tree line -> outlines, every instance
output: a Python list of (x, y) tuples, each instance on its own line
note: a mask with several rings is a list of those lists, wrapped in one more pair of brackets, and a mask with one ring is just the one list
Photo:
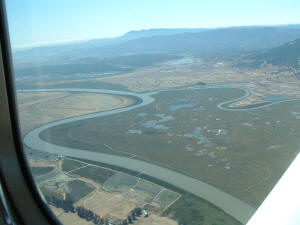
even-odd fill
[[(81, 218), (92, 222), (96, 225), (111, 225), (108, 218), (104, 218), (90, 210), (82, 206), (74, 207), (73, 203), (72, 201), (64, 200), (59, 199), (53, 196), (46, 196), (46, 201), (47, 199), (48, 204), (52, 205), (58, 208), (62, 208), (66, 213), (77, 213), (77, 215)], [(119, 225), (124, 225), (133, 224), (135, 220), (142, 215), (142, 209), (139, 207), (135, 207), (129, 214)]]

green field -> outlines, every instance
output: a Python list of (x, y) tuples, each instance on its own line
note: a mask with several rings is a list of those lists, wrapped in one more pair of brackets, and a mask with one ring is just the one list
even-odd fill
[(78, 175), (92, 180), (101, 184), (103, 184), (107, 179), (115, 174), (113, 171), (105, 169), (99, 167), (91, 166), (86, 166), (88, 167), (81, 168), (70, 173), (73, 175)]
[(69, 159), (64, 159), (62, 163), (62, 170), (65, 172), (70, 172), (68, 171), (79, 169), (79, 168), (85, 166), (83, 165), (88, 165), (82, 162), (77, 161)]
[[(54, 184), (57, 186), (53, 186), (41, 185), (40, 188), (44, 196), (52, 198), (53, 197), (58, 199), (67, 201), (68, 202), (75, 203), (93, 191), (95, 188), (94, 186), (88, 183), (78, 180), (72, 180), (65, 183), (58, 184)], [(63, 191), (58, 189), (58, 186), (63, 186)]]
[(117, 173), (107, 179), (104, 185), (104, 189), (107, 191), (113, 191), (111, 192), (118, 191), (123, 192), (128, 190), (134, 186), (137, 182), (139, 180), (135, 177), (127, 174), (121, 173)]
[(47, 167), (30, 167), (31, 171), (34, 176), (40, 176), (48, 173), (54, 170), (55, 167), (51, 166)]
[(228, 216), (223, 212), (216, 208), (210, 204), (200, 199), (195, 197), (188, 194), (185, 194), (174, 204), (163, 213), (164, 216), (168, 216), (173, 218), (178, 221), (178, 224), (185, 225), (200, 225), (198, 224), (207, 225), (240, 225), (240, 223), (232, 218)]
[(87, 195), (95, 189), (95, 187), (88, 183), (78, 180), (75, 180), (68, 182), (67, 188), (68, 186), (68, 191), (66, 195), (66, 201), (69, 201), (75, 203)]
[(153, 203), (155, 203), (159, 205), (163, 208), (167, 207), (176, 201), (180, 196), (178, 193), (168, 190), (164, 190), (158, 194), (153, 201)]
[(133, 188), (136, 190), (138, 190), (146, 193), (150, 195), (148, 196), (151, 196), (151, 200), (152, 199), (160, 192), (162, 188), (159, 186), (150, 182), (140, 179), (142, 180), (139, 180), (138, 184)]
[[(184, 173), (202, 180), (219, 188), (246, 202), (254, 207), (258, 207), (286, 169), (298, 152), (299, 145), (297, 141), (300, 136), (300, 104), (296, 101), (283, 103), (259, 109), (242, 111), (226, 111), (216, 108), (218, 104), (244, 95), (243, 90), (231, 88), (213, 89), (191, 89), (161, 92), (154, 95), (155, 103), (119, 114), (72, 123), (52, 128), (41, 133), (42, 138), (56, 144), (112, 154), (119, 154), (123, 156), (133, 154), (135, 158), (163, 166)], [(117, 151), (110, 151), (104, 144), (108, 146)], [(71, 132), (73, 139), (69, 138)]]

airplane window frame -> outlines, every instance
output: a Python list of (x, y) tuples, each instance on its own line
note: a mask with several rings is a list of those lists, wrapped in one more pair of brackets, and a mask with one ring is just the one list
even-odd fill
[(56, 224), (61, 224), (47, 206), (37, 186), (34, 181), (29, 169), (27, 160), (23, 148), (18, 120), (13, 74), (12, 60), (8, 30), (6, 11), (4, 0), (0, 0), (0, 89), (1, 87), (0, 96), (0, 176), (1, 194), (0, 199), (7, 210), (7, 214), (10, 218), (12, 224), (28, 224), (32, 225), (37, 224), (41, 225)]

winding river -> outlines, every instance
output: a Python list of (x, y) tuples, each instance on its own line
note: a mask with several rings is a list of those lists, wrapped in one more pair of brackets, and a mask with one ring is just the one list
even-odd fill
[[(115, 155), (94, 152), (82, 149), (77, 149), (55, 145), (41, 139), (39, 135), (43, 131), (52, 127), (61, 125), (77, 121), (117, 114), (150, 104), (155, 100), (151, 95), (159, 92), (146, 93), (140, 94), (130, 92), (98, 89), (84, 89), (65, 88), (61, 89), (48, 89), (26, 90), (20, 90), (17, 92), (75, 92), (96, 93), (131, 96), (140, 99), (136, 104), (121, 108), (102, 112), (98, 112), (60, 120), (44, 125), (29, 132), (24, 138), (24, 144), (35, 150), (40, 150), (55, 154), (95, 161), (129, 169), (156, 178), (173, 185), (206, 200), (220, 208), (233, 217), (242, 223), (245, 224), (255, 212), (255, 209), (238, 199), (214, 187), (199, 180), (175, 171), (156, 165), (148, 163), (143, 161)], [(265, 107), (282, 102), (280, 101), (272, 102), (266, 105), (249, 108), (236, 108), (238, 109), (226, 106), (234, 102), (239, 101), (247, 97), (251, 94), (249, 90), (244, 88), (239, 88), (246, 93), (241, 97), (220, 103), (217, 107), (222, 110), (236, 110), (240, 111)], [(224, 86), (210, 86), (206, 87), (197, 87), (197, 89), (214, 88), (224, 88)]]

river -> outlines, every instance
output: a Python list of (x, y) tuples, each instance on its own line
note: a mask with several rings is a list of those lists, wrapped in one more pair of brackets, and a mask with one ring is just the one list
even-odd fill
[[(64, 89), (49, 89), (27, 90), (20, 90), (17, 92), (75, 92), (98, 93), (110, 94), (127, 96), (131, 96), (140, 99), (136, 104), (121, 108), (102, 112), (98, 112), (74, 117), (60, 120), (44, 125), (31, 131), (25, 135), (24, 140), (25, 145), (32, 149), (45, 151), (49, 153), (58, 154), (66, 156), (80, 158), (108, 164), (139, 172), (144, 174), (166, 182), (206, 200), (220, 208), (230, 215), (232, 216), (242, 223), (245, 224), (255, 212), (255, 209), (238, 199), (214, 187), (199, 180), (175, 171), (139, 160), (113, 155), (89, 151), (88, 150), (65, 147), (52, 144), (41, 139), (39, 135), (43, 131), (52, 127), (77, 121), (117, 114), (150, 104), (155, 100), (151, 95), (159, 92), (145, 93), (140, 94), (122, 91), (95, 89), (82, 89), (66, 88)], [(250, 91), (246, 89), (241, 89), (246, 92), (243, 96), (229, 101), (223, 102), (218, 105), (219, 109), (228, 110), (228, 108), (223, 106), (223, 105), (244, 99), (250, 95)], [(221, 86), (214, 87), (207, 87), (209, 88), (225, 88)], [(203, 87), (198, 89), (204, 89)]]

